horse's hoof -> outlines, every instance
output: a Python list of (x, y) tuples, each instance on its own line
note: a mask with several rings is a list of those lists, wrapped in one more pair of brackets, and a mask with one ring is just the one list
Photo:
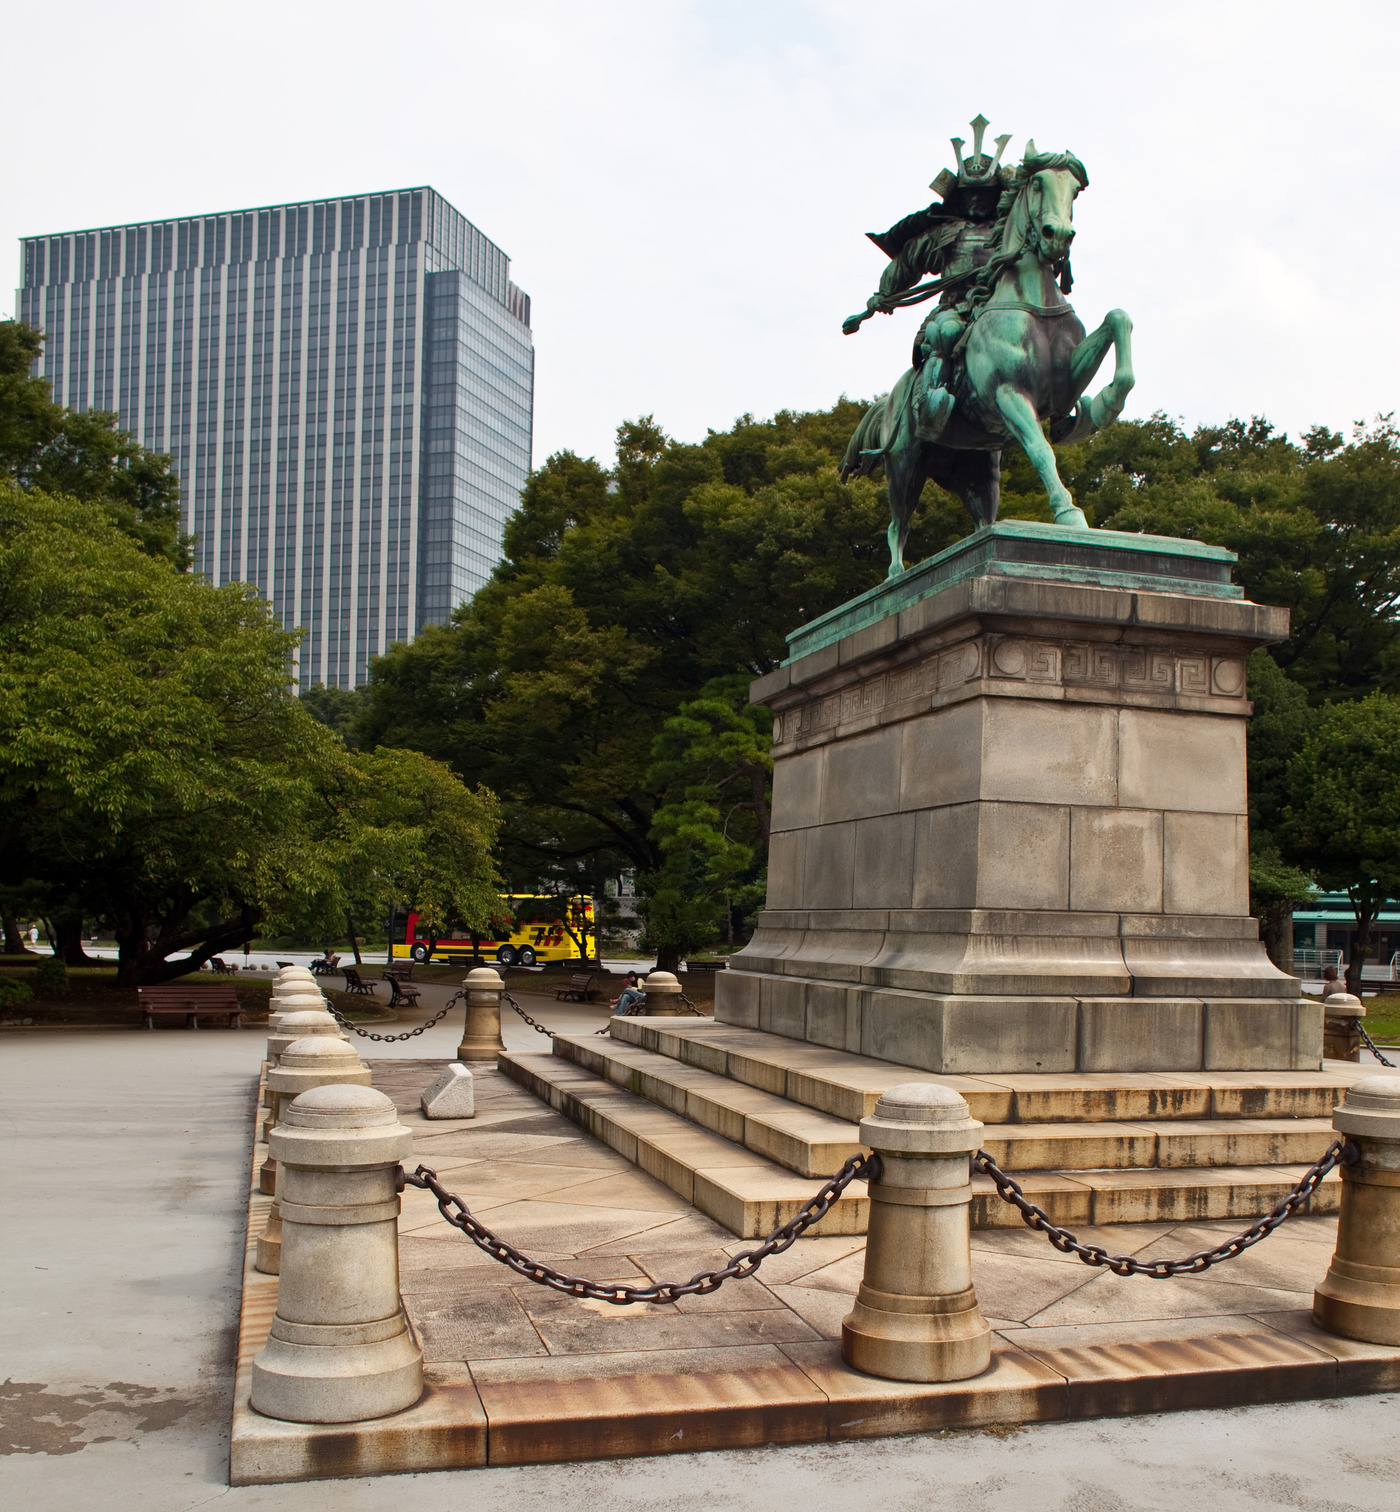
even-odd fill
[(1086, 529), (1091, 528), (1086, 517), (1081, 509), (1073, 504), (1056, 508), (1053, 515), (1054, 523), (1071, 528)]

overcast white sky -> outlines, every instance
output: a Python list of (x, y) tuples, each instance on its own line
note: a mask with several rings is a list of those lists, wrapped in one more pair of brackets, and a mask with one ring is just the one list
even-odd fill
[[(513, 258), (513, 278), (532, 295), (537, 361), (535, 463), (562, 447), (609, 458), (618, 420), (650, 411), (672, 434), (692, 440), (744, 413), (815, 407), (887, 389), (904, 366), (919, 311), (877, 318), (851, 339), (839, 327), (873, 289), (883, 258), (863, 237), (930, 201), (927, 185), (979, 109), (1015, 140), (1077, 152), (1092, 180), (1077, 204), (1074, 305), (1090, 329), (1116, 304), (1134, 317), (1138, 382), (1128, 414), (1164, 409), (1193, 423), (1258, 412), (1294, 433), (1319, 420), (1337, 428), (1400, 406), (1396, 70), (1400, 7), (1392, 0), (947, 3), (942, 0), (423, 0), (413, 3), (73, 1), (8, 7), (0, 242), (17, 268), (19, 236), (431, 183)], [(0, 315), (13, 313), (13, 289), (0, 285)]]

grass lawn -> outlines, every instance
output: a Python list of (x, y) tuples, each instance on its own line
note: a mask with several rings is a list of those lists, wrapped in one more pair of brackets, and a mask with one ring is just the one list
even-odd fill
[(1366, 1016), (1363, 1022), (1368, 1033), (1379, 1045), (1400, 1045), (1400, 992), (1387, 992), (1363, 999), (1366, 1010)]
[[(3, 1013), (0, 1022), (16, 1023), (30, 1018), (35, 1024), (72, 1025), (141, 1025), (136, 989), (118, 986), (115, 966), (68, 969), (69, 991), (61, 996), (36, 993), (27, 1003)], [(216, 976), (206, 972), (196, 972), (175, 980), (209, 985), (215, 983), (234, 985), (247, 1023), (266, 1021), (273, 982), (268, 978)], [(384, 1005), (369, 1010), (363, 998), (351, 997), (333, 988), (326, 993), (340, 1012), (353, 1021), (384, 1018)], [(0, 957), (0, 975), (18, 977), (32, 985), (32, 964), (20, 964), (14, 957)]]

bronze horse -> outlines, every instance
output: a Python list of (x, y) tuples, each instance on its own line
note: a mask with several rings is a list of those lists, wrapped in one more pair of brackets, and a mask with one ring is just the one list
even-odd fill
[[(963, 499), (979, 529), (995, 522), (1000, 498), (1000, 452), (1009, 440), (1021, 444), (1045, 487), (1057, 524), (1089, 528), (1058, 474), (1053, 450), (1041, 427), (1046, 420), (1057, 443), (1080, 439), (1116, 421), (1132, 388), (1131, 321), (1122, 309), (1113, 310), (1090, 336), (1059, 288), (1059, 276), (1073, 239), (1073, 202), (1088, 178), (1080, 162), (1069, 153), (1040, 153), (1030, 144), (998, 206), (996, 250), (979, 274), (965, 308), (965, 328), (956, 350), (951, 389), (956, 401), (938, 441), (922, 441), (916, 432), (917, 369), (906, 370), (889, 395), (871, 405), (849, 443), (842, 465), (843, 479), (885, 467), (891, 513), (889, 578), (904, 571), (903, 553), (914, 509), (928, 478)], [(1117, 356), (1112, 380), (1086, 404), (1082, 398), (1112, 345)]]

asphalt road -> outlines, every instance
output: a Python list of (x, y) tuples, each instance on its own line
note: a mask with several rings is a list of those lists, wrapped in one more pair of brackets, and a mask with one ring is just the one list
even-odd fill
[[(4, 1299), (0, 1314), (0, 1499), (13, 1509), (178, 1512), (214, 1504), (241, 1509), (460, 1512), (463, 1505), (548, 1512), (605, 1507), (614, 1512), (704, 1512), (777, 1506), (898, 1512), (935, 1505), (943, 1512), (1022, 1512), (1028, 1506), (1076, 1512), (1175, 1512), (1200, 1506), (1234, 1512), (1392, 1512), (1400, 1502), (1399, 1396), (1037, 1427), (1019, 1431), (694, 1455), (615, 1463), (446, 1473), (239, 1489), (227, 1487), (227, 1430), (253, 1091), (262, 1037), (251, 1032), (162, 1030), (154, 1033), (116, 1030), (7, 1030), (0, 1033), (0, 1210), (4, 1215)], [(460, 1029), (454, 1020), (400, 1046), (364, 1045), (369, 1055), (449, 1056)], [(546, 1021), (560, 1028), (603, 1022), (597, 1007), (551, 1010)], [(546, 1043), (518, 1019), (505, 1027), (512, 1048)]]

